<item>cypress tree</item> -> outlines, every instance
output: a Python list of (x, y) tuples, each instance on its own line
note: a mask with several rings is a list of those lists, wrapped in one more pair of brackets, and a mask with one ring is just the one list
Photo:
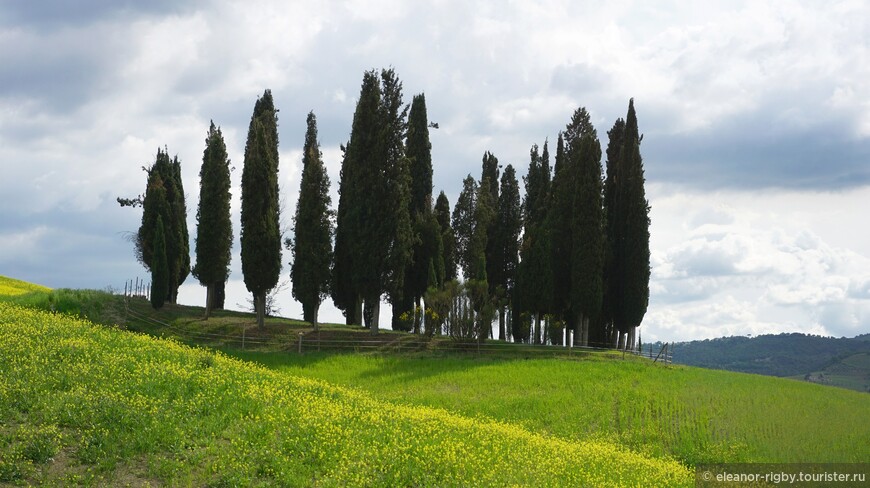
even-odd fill
[(322, 158), (317, 135), (316, 116), (310, 111), (307, 117), (307, 129), (303, 148), (302, 171), (299, 195), (294, 218), (294, 239), (287, 241), (294, 257), (291, 266), (292, 293), (295, 299), (302, 303), (304, 320), (318, 329), (317, 315), (320, 304), (329, 292), (330, 269), (332, 264), (332, 236), (333, 232), (330, 207), (329, 180)]
[(568, 153), (576, 172), (574, 187), (575, 196), (572, 215), (573, 253), (570, 270), (571, 278), (571, 304), (569, 308), (576, 317), (574, 322), (575, 342), (582, 346), (588, 345), (591, 321), (597, 319), (600, 313), (603, 291), (604, 241), (604, 220), (602, 202), (601, 163), (601, 151), (600, 146), (594, 130), (584, 133), (579, 141), (573, 141)]
[(573, 291), (576, 287), (573, 261), (576, 255), (584, 252), (576, 247), (584, 244), (582, 235), (576, 232), (577, 217), (576, 213), (583, 205), (577, 192), (582, 170), (579, 165), (580, 161), (585, 161), (581, 146), (583, 137), (590, 135), (597, 140), (594, 128), (591, 123), (589, 113), (583, 106), (575, 110), (564, 131), (559, 134), (556, 152), (556, 166), (552, 184), (551, 203), (547, 217), (551, 240), (551, 262), (553, 282), (553, 312), (565, 322), (569, 330), (576, 331), (575, 341), (578, 345), (582, 343), (582, 335), (579, 326), (576, 322), (578, 315), (576, 295)]
[(476, 201), (478, 194), (478, 184), (470, 174), (463, 181), (463, 188), (459, 195), (452, 214), (452, 227), (455, 239), (455, 255), (465, 279), (470, 279), (474, 277), (475, 258), (471, 247), (471, 243), (475, 225), (475, 215)]
[(456, 246), (456, 241), (453, 229), (450, 222), (451, 214), (449, 201), (443, 190), (439, 195), (436, 202), (434, 212), (440, 228), (441, 233), (443, 254), (442, 260), (444, 264), (444, 278), (443, 283), (457, 279), (456, 265), (456, 256), (455, 252)]
[(334, 255), (330, 281), (330, 294), (335, 306), (344, 312), (347, 325), (362, 325), (361, 301), (360, 295), (353, 287), (351, 269), (352, 259), (351, 255), (350, 228), (353, 222), (350, 218), (349, 214), (355, 206), (352, 200), (355, 194), (351, 179), (353, 172), (346, 156), (346, 146), (341, 146), (343, 154), (341, 168), (339, 188), (339, 201), (336, 216)]
[(336, 264), (333, 274), (335, 280), (337, 270), (343, 273), (349, 269), (350, 279), (337, 294), (342, 302), (339, 306), (357, 306), (352, 296), (361, 297), (367, 305), (372, 333), (377, 333), (380, 299), (387, 292), (394, 304), (400, 299), (404, 282), (405, 269), (409, 261), (413, 239), (410, 215), (408, 211), (410, 199), (410, 168), (404, 150), (405, 117), (407, 109), (402, 106), (402, 86), (393, 70), (382, 70), (380, 83), (374, 71), (366, 72), (354, 117), (351, 139), (348, 143), (343, 164), (336, 248)]
[(378, 139), (378, 113), (380, 102), (380, 84), (375, 71), (366, 71), (364, 75), (360, 93), (353, 119), (350, 139), (344, 148), (344, 155), (341, 167), (334, 253), (334, 263), (332, 273), (331, 294), (335, 306), (343, 311), (348, 324), (362, 325), (362, 290), (359, 285), (359, 263), (354, 256), (358, 253), (359, 240), (364, 236), (362, 227), (366, 220), (374, 217), (370, 210), (364, 207), (365, 193), (372, 190), (363, 186), (363, 172), (374, 165), (367, 160), (376, 155)]
[(207, 136), (200, 176), (200, 196), (197, 213), (197, 237), (195, 242), (196, 262), (193, 273), (203, 286), (207, 287), (205, 314), (207, 320), (214, 306), (217, 287), (225, 283), (228, 277), (233, 236), (230, 209), (230, 163), (221, 131), (212, 121)]
[(177, 296), (179, 287), (190, 273), (190, 258), (189, 235), (187, 224), (187, 212), (181, 172), (181, 165), (176, 155), (171, 162), (171, 176), (168, 180), (167, 191), (167, 197), (170, 202), (170, 210), (172, 221), (170, 227), (172, 234), (172, 239), (167, 240), (168, 253), (170, 274), (170, 303), (177, 303)]
[(430, 260), (435, 268), (435, 261), (441, 261), (441, 268), (435, 275), (443, 275), (443, 259), (434, 254), (441, 246), (439, 233), (431, 233), (432, 193), (432, 177), (431, 144), (429, 138), (428, 120), (424, 94), (414, 96), (409, 112), (406, 148), (406, 155), (410, 164), (410, 188), (409, 213), (413, 226), (414, 242), (409, 263), (405, 270), (403, 293), (401, 297), (394, 297), (393, 316), (393, 329), (401, 329), (403, 322), (399, 317), (403, 314), (415, 314), (415, 305), (419, 307), (421, 298), (427, 289)]
[(615, 298), (617, 304), (613, 308), (614, 327), (627, 339), (623, 342), (623, 347), (632, 348), (636, 329), (640, 325), (648, 307), (650, 270), (649, 227), (649, 204), (645, 197), (643, 164), (639, 149), (641, 140), (633, 100), (631, 98), (626, 119), (624, 137), (620, 152), (617, 177), (614, 207), (616, 221), (613, 246), (614, 260), (620, 263), (617, 278)]
[(499, 340), (506, 340), (507, 335), (506, 320), (507, 307), (512, 299), (515, 285), (519, 256), (519, 244), (522, 227), (522, 214), (518, 183), (513, 165), (507, 165), (501, 177), (500, 188), (493, 237), (493, 258), (498, 265), (491, 267), (492, 271), (488, 275), (491, 288), (496, 290), (496, 294), (499, 298), (498, 308), (499, 316)]
[[(403, 104), (402, 95), (402, 84), (393, 69), (381, 70), (381, 104), (379, 112), (380, 135), (379, 152), (383, 169), (379, 173), (386, 176), (383, 188), (384, 192), (379, 202), (372, 204), (380, 213), (383, 227), (377, 237), (385, 258), (380, 273), (377, 296), (372, 291), (370, 301), (375, 306), (371, 332), (378, 333), (378, 315), (381, 294), (386, 293), (394, 309), (403, 299), (407, 269), (411, 262), (413, 246), (417, 239), (414, 234), (412, 215), (410, 211), (411, 197), (411, 183), (410, 162), (405, 152), (408, 107)], [(431, 183), (428, 183), (430, 196), (426, 199), (431, 209)]]
[(515, 305), (520, 311), (532, 314), (534, 318), (533, 342), (538, 345), (541, 341), (541, 317), (552, 309), (552, 272), (550, 262), (551, 249), (549, 228), (546, 224), (547, 209), (550, 199), (550, 171), (549, 162), (541, 157), (536, 144), (530, 149), (530, 163), (528, 173), (524, 179), (526, 192), (524, 204), (524, 235), (520, 252), (521, 260), (518, 271), (517, 297), (520, 301)]
[[(488, 236), (486, 251), (486, 272), (488, 277), (489, 291), (490, 295), (495, 295), (498, 280), (491, 279), (500, 274), (499, 270), (503, 265), (503, 258), (499, 255), (499, 251), (497, 248), (498, 240), (495, 234), (499, 232), (497, 219), (493, 218), (487, 230)], [(497, 211), (499, 196), (499, 170), (498, 159), (488, 151), (484, 153), (482, 161), (482, 172), (480, 182), (481, 187), (484, 187), (489, 193), (488, 197), (492, 205), (494, 213)], [(484, 186), (484, 182), (488, 183)]]
[(281, 235), (279, 222), (277, 112), (274, 107), (271, 91), (267, 89), (255, 104), (249, 128), (245, 151), (241, 195), (241, 247), (242, 269), (247, 289), (253, 294), (258, 326), (264, 328), (266, 293), (277, 285), (281, 267)]
[(429, 134), (427, 109), (424, 94), (414, 95), (408, 116), (408, 126), (407, 131), (406, 154), (410, 162), (411, 186), (409, 209), (411, 215), (431, 212), (432, 206), (432, 182), (433, 172), (431, 154), (431, 145)]
[(190, 272), (190, 262), (185, 200), (181, 178), (180, 163), (177, 158), (170, 160), (168, 152), (158, 149), (154, 164), (144, 169), (147, 175), (146, 193), (133, 199), (116, 198), (120, 206), (143, 207), (142, 221), (135, 238), (135, 252), (137, 260), (150, 271), (153, 264), (154, 237), (156, 230), (156, 220), (155, 205), (149, 189), (152, 185), (152, 178), (157, 174), (160, 178), (160, 185), (165, 191), (164, 203), (159, 214), (163, 217), (165, 228), (165, 241), (169, 274), (169, 283), (166, 299), (172, 303), (176, 301), (178, 288)]
[(162, 216), (158, 215), (156, 220), (153, 243), (153, 259), (151, 269), (151, 294), (150, 298), (151, 304), (154, 309), (160, 309), (164, 305), (169, 289), (169, 271), (167, 259), (165, 234)]
[(602, 326), (601, 337), (591, 337), (593, 341), (605, 343), (612, 347), (616, 345), (616, 330), (613, 326), (614, 308), (617, 304), (619, 287), (617, 285), (620, 274), (620, 263), (615, 258), (615, 246), (617, 234), (618, 213), (616, 207), (616, 200), (618, 175), (620, 171), (620, 153), (623, 143), (625, 128), (625, 121), (621, 117), (615, 121), (612, 128), (607, 132), (609, 140), (606, 152), (606, 177), (604, 187), (605, 228), (606, 240), (605, 254), (604, 293), (601, 318)]

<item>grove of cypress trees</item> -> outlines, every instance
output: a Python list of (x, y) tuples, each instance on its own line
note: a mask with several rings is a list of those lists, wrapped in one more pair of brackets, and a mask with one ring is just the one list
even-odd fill
[(332, 238), (333, 230), (331, 218), (329, 188), (330, 182), (322, 158), (317, 135), (316, 116), (310, 111), (307, 117), (307, 127), (303, 149), (302, 170), (299, 195), (294, 218), (294, 239), (288, 240), (293, 256), (291, 267), (292, 292), (295, 299), (302, 303), (304, 320), (318, 329), (317, 315), (320, 304), (329, 292), (330, 271), (332, 264)]
[(233, 236), (230, 209), (230, 163), (221, 130), (211, 122), (207, 137), (200, 174), (200, 195), (197, 213), (197, 235), (195, 243), (196, 264), (192, 271), (194, 275), (207, 290), (206, 297), (205, 318), (208, 319), (215, 305), (218, 285), (222, 287), (228, 278)]
[(249, 128), (245, 151), (241, 193), (241, 247), (242, 269), (247, 289), (253, 294), (258, 326), (264, 328), (266, 293), (277, 285), (281, 268), (281, 233), (279, 225), (278, 165), (277, 115), (271, 92), (268, 88), (255, 104)]

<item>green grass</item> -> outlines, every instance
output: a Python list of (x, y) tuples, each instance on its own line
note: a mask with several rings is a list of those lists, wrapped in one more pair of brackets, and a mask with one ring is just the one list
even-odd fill
[(0, 301), (43, 310), (74, 315), (97, 322), (109, 324), (119, 323), (122, 319), (122, 303), (118, 297), (106, 291), (85, 289), (53, 289), (28, 283), (0, 275)]
[(508, 422), (460, 415), (441, 409), (399, 404), (314, 379), (273, 371), (206, 350), (98, 325), (73, 317), (0, 302), (0, 461), (0, 483), (89, 486), (153, 484), (215, 486), (689, 486), (692, 479), (688, 469), (674, 461), (647, 457), (603, 440), (568, 440), (548, 437)]
[(514, 360), (467, 357), (441, 358), (410, 356), (262, 353), (234, 351), (232, 355), (261, 364), (289, 375), (302, 375), (360, 389), (388, 401), (442, 408), (470, 416), (483, 416), (520, 425), (529, 430), (571, 440), (600, 438), (652, 456), (674, 456), (689, 465), (716, 462), (863, 462), (870, 457), (870, 425), (857, 419), (870, 418), (870, 395), (785, 379), (680, 366), (665, 367), (635, 358), (625, 361), (591, 355), (581, 360), (548, 359)]
[[(269, 319), (265, 330), (257, 329), (250, 314), (220, 311), (209, 321), (201, 320), (202, 308), (168, 305), (156, 313), (145, 300), (131, 300), (127, 311), (122, 298), (98, 291), (51, 290), (0, 277), (0, 458), (0, 483), (36, 484), (305, 485), (465, 485), (563, 485), (580, 481), (595, 485), (678, 485), (692, 482), (685, 467), (708, 462), (863, 462), (870, 457), (870, 426), (860, 419), (870, 418), (870, 395), (785, 379), (660, 364), (607, 352), (569, 355), (550, 347), (546, 358), (535, 347), (496, 347), (495, 354), (445, 353), (437, 347), (450, 341), (437, 338), (428, 348), (395, 355), (396, 345), (415, 339), (405, 334), (382, 332), (384, 346), (375, 354), (341, 354), (334, 351), (295, 353), (299, 332), (315, 337), (306, 323), (280, 318)], [(370, 338), (362, 328), (326, 324), (322, 335), (347, 340)], [(151, 337), (93, 325), (72, 317), (43, 312), (63, 309), (71, 314), (145, 333)], [(223, 350), (219, 355), (158, 338), (166, 336)], [(238, 341), (243, 330), (248, 341), (243, 352)]]

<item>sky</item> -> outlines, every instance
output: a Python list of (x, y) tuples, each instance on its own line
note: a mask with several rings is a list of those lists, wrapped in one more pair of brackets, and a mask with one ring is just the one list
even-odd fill
[[(870, 6), (864, 1), (589, 2), (585, 1), (499, 2), (364, 0), (335, 1), (207, 0), (137, 2), (132, 0), (10, 0), (0, 3), (0, 235), (0, 274), (55, 287), (123, 289), (125, 281), (149, 274), (135, 259), (129, 236), (138, 229), (142, 209), (120, 208), (115, 199), (144, 193), (146, 167), (162, 146), (181, 159), (191, 239), (195, 236), (200, 164), (210, 120), (222, 128), (233, 167), (233, 223), (238, 234), (240, 182), (247, 128), (256, 98), (270, 88), (279, 111), (280, 171), (283, 228), (289, 237), (298, 193), (306, 114), (314, 110), (336, 205), (341, 144), (347, 141), (364, 70), (393, 67), (403, 83), (405, 100), (425, 92), (429, 119), (440, 127), (431, 131), (435, 193), (444, 190), (453, 204), (466, 174), (479, 177), (484, 150), (526, 174), (531, 144), (553, 143), (577, 107), (587, 107), (604, 148), (609, 129), (635, 99), (651, 215), (651, 297), (641, 331), (644, 342), (693, 340), (723, 336), (789, 332), (849, 336), (870, 332), (870, 85)], [(236, 237), (227, 300), (230, 309), (248, 306)], [(206, 292), (191, 275), (180, 289), (181, 303), (202, 305)], [(288, 286), (277, 297), (282, 316), (302, 316)], [(321, 321), (344, 320), (328, 299), (321, 309)], [(281, 280), (289, 282), (288, 251)]]

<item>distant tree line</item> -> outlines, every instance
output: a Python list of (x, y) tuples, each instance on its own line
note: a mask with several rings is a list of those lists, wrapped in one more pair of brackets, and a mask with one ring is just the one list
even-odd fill
[[(282, 241), (291, 254), (292, 296), (303, 305), (303, 318), (317, 329), (320, 304), (329, 296), (350, 323), (378, 332), (381, 299), (391, 303), (393, 330), (479, 339), (493, 338), (493, 323), (497, 320), (498, 339), (537, 344), (561, 344), (571, 336), (575, 345), (635, 348), (637, 331), (648, 307), (650, 274), (649, 213), (634, 100), (630, 100), (626, 117), (618, 119), (607, 133), (609, 141), (604, 152), (587, 110), (580, 106), (557, 137), (553, 165), (548, 140), (531, 146), (522, 200), (516, 170), (510, 163), (503, 167), (492, 152), (484, 152), (480, 180), (468, 174), (453, 208), (442, 190), (433, 204), (433, 170), (429, 129), (439, 127), (428, 119), (424, 94), (415, 95), (408, 106), (403, 102), (403, 86), (393, 69), (365, 71), (348, 142), (343, 145), (338, 207), (333, 211), (329, 180), (322, 157), (314, 112), (308, 114), (302, 156), (302, 174), (291, 236)], [(190, 268), (180, 163), (161, 150), (149, 169), (146, 193), (135, 199), (118, 199), (121, 205), (143, 206), (142, 222), (135, 241), (138, 260), (151, 271), (155, 309), (176, 299), (178, 288), (191, 271), (207, 289), (205, 314), (223, 306), (223, 291), (228, 275), (233, 232), (230, 220), (230, 163), (220, 129), (210, 124), (201, 168), (195, 267)], [(253, 298), (259, 326), (264, 325), (266, 295), (277, 285), (282, 267), (278, 172), (277, 113), (270, 90), (257, 99), (247, 135), (241, 189), (241, 256), (244, 281)]]

